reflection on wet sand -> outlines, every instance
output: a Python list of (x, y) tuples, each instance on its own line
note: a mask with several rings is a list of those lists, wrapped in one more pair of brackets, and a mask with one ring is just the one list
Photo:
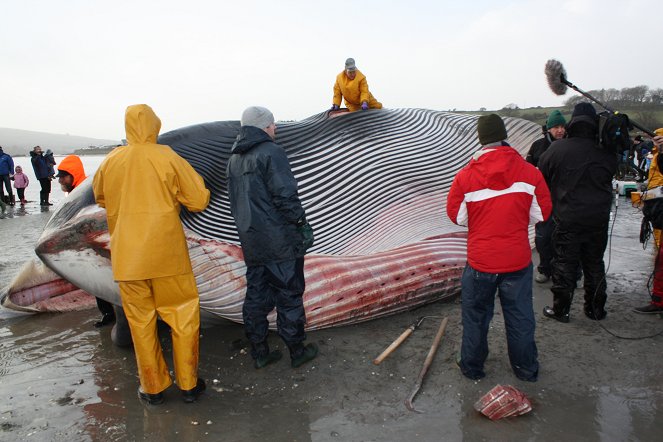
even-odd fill
[[(577, 290), (569, 325), (541, 318), (540, 310), (551, 301), (550, 283), (533, 286), (541, 369), (538, 383), (524, 383), (513, 376), (508, 361), (501, 310), (497, 308), (490, 335), (490, 354), (486, 363), (487, 377), (478, 383), (462, 377), (453, 361), (461, 337), (460, 306), (457, 302), (433, 304), (421, 309), (362, 324), (308, 333), (308, 340), (319, 344), (320, 356), (312, 365), (293, 370), (285, 359), (263, 370), (255, 370), (246, 351), (243, 327), (229, 323), (201, 330), (200, 373), (208, 382), (208, 389), (196, 404), (184, 404), (175, 385), (166, 392), (166, 403), (153, 408), (138, 401), (135, 360), (132, 350), (112, 346), (109, 329), (95, 329), (96, 310), (12, 318), (0, 313), (0, 440), (92, 441), (137, 440), (311, 441), (330, 440), (358, 441), (375, 440), (658, 440), (663, 430), (660, 345), (662, 337), (634, 341), (616, 339), (582, 314), (582, 289)], [(658, 315), (637, 315), (630, 310), (647, 299), (646, 283), (653, 261), (651, 247), (644, 252), (636, 239), (641, 218), (637, 210), (622, 206), (613, 235), (611, 268), (608, 272), (608, 316), (602, 324), (620, 335), (651, 335), (663, 329), (663, 322)], [(447, 332), (416, 402), (426, 413), (413, 415), (402, 403), (411, 390), (437, 327), (426, 323), (378, 367), (371, 361), (410, 324), (423, 315), (449, 316)], [(473, 402), (497, 384), (511, 384), (527, 394), (533, 404), (533, 411), (525, 416), (493, 423), (473, 410)], [(11, 248), (24, 251), (30, 247), (26, 226), (34, 232), (44, 223), (35, 213), (20, 219), (2, 219), (2, 238), (16, 238)], [(0, 255), (0, 281), (15, 273), (22, 263), (5, 254)], [(162, 344), (169, 361), (171, 347), (167, 329), (161, 329)], [(274, 334), (269, 338), (275, 347), (283, 344)]]

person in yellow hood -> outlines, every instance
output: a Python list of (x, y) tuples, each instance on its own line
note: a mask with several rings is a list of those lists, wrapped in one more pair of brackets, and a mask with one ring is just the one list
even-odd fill
[(179, 216), (181, 204), (192, 212), (202, 211), (208, 206), (210, 195), (201, 176), (181, 157), (168, 146), (156, 144), (161, 122), (152, 109), (144, 104), (130, 106), (126, 109), (125, 126), (128, 145), (116, 148), (105, 159), (94, 176), (93, 189), (97, 204), (105, 208), (110, 236), (111, 261), (114, 278), (118, 283), (123, 306), (130, 328), (135, 351), (140, 380), (139, 397), (151, 405), (163, 403), (163, 393), (172, 383), (157, 334), (157, 315), (171, 327), (175, 374), (185, 402), (194, 402), (205, 389), (205, 381), (198, 377), (199, 332), (200, 320), (199, 298), (183, 229)]
[[(647, 189), (652, 189), (656, 187), (663, 186), (663, 170), (659, 165), (660, 151), (661, 147), (655, 143), (652, 152), (652, 158), (650, 168), (648, 172)], [(654, 229), (653, 234), (656, 246), (659, 247), (661, 240), (661, 229)], [(655, 130), (655, 135), (658, 137), (663, 136), (663, 127)]]
[[(69, 155), (62, 160), (58, 168), (58, 172), (56, 176), (63, 192), (69, 193), (87, 178), (82, 161), (77, 155)], [(102, 318), (94, 323), (95, 328), (99, 328), (114, 323), (116, 319), (114, 308), (112, 304), (100, 298), (96, 298), (97, 307), (102, 314)]]
[[(660, 238), (661, 230), (655, 229), (654, 231), (658, 252), (657, 256), (655, 260), (653, 276), (653, 284), (651, 292), (651, 301), (646, 305), (639, 307), (635, 307), (632, 311), (642, 314), (659, 314), (663, 313), (663, 247), (660, 246)], [(655, 136), (652, 140), (654, 143), (654, 156), (652, 160), (649, 175), (648, 189), (663, 185), (663, 174), (661, 164), (659, 164), (660, 154), (660, 149), (663, 148), (663, 127), (655, 130)]]
[(354, 58), (348, 58), (345, 63), (345, 69), (337, 75), (334, 87), (334, 92), (332, 110), (338, 110), (341, 104), (341, 100), (344, 99), (346, 107), (352, 112), (359, 110), (378, 109), (382, 109), (382, 104), (376, 100), (369, 90), (365, 75), (360, 72), (356, 67)]

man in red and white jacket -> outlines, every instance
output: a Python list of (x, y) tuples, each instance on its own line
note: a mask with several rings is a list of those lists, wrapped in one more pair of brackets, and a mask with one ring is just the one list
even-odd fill
[(468, 260), (462, 278), (462, 310), (463, 334), (459, 364), (464, 375), (472, 379), (484, 378), (484, 363), (488, 354), (487, 334), (493, 314), (495, 293), (499, 294), (505, 321), (509, 357), (513, 371), (518, 378), (527, 381), (536, 381), (539, 367), (537, 349), (534, 339), (535, 323), (532, 302), (532, 273), (531, 250), (528, 235), (528, 225), (548, 219), (552, 208), (550, 193), (541, 173), (532, 165), (526, 162), (518, 152), (506, 143), (507, 134), (504, 122), (497, 114), (479, 117), (477, 124), (478, 135), (482, 148), (455, 177), (447, 198), (447, 214), (454, 223), (468, 226)]

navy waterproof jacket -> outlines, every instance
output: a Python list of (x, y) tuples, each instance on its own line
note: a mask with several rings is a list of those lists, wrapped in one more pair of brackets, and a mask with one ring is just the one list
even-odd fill
[(39, 155), (32, 151), (30, 153), (31, 157), (31, 161), (35, 175), (38, 180), (47, 178), (50, 176), (49, 172), (49, 168), (46, 159), (43, 155)]
[(244, 255), (244, 259), (247, 265), (261, 265), (291, 260), (304, 256), (303, 238), (297, 229), (297, 222), (306, 217), (298, 195), (297, 185), (284, 149), (274, 142), (266, 132), (253, 126), (243, 126), (233, 146), (227, 168), (227, 180), (231, 212), (234, 218)]
[(10, 175), (14, 173), (14, 164), (11, 156), (1, 151), (0, 152), (0, 175)]

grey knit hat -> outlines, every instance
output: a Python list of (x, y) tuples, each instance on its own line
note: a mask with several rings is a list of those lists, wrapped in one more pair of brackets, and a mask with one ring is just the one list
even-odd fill
[(487, 114), (489, 115), (484, 115), (478, 118), (477, 125), (478, 136), (481, 145), (485, 145), (506, 140), (507, 138), (507, 132), (503, 121), (499, 115), (495, 114)]
[(356, 66), (355, 61), (353, 58), (347, 58), (345, 62), (345, 70), (350, 71), (354, 71), (356, 70)]
[(260, 129), (264, 129), (270, 126), (275, 121), (272, 112), (267, 109), (268, 108), (257, 106), (251, 106), (244, 110), (241, 119), (241, 126), (252, 126), (256, 127)]

